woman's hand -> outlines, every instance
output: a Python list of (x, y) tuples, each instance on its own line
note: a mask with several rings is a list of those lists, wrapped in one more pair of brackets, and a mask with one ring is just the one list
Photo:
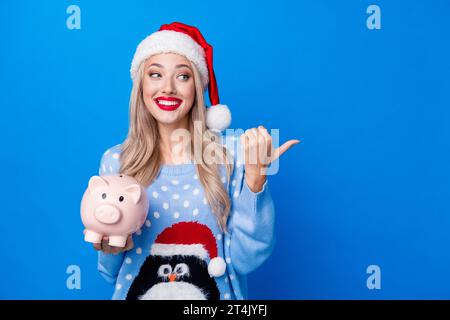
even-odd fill
[(132, 249), (134, 247), (134, 243), (131, 235), (129, 235), (127, 239), (125, 247), (120, 247), (110, 246), (108, 242), (109, 242), (109, 238), (108, 236), (104, 236), (101, 243), (94, 243), (93, 245), (95, 250), (100, 251), (102, 251), (107, 254), (113, 254), (115, 255), (121, 252), (127, 251)]
[(272, 138), (265, 127), (259, 125), (259, 127), (246, 130), (245, 133), (240, 136), (241, 142), (244, 147), (245, 167), (245, 179), (249, 187), (253, 192), (257, 192), (261, 191), (266, 179), (266, 170), (270, 163), (276, 160), (285, 152), (294, 145), (300, 143), (300, 140), (289, 140), (273, 151)]

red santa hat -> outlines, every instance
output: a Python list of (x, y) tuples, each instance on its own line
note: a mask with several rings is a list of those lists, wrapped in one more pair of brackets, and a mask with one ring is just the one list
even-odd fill
[(138, 46), (133, 58), (130, 71), (131, 77), (134, 81), (137, 76), (137, 71), (141, 63), (151, 56), (156, 54), (169, 52), (183, 55), (195, 65), (199, 71), (203, 87), (208, 89), (211, 106), (207, 108), (206, 119), (206, 126), (212, 130), (221, 131), (227, 128), (231, 122), (231, 112), (227, 106), (219, 103), (219, 98), (217, 84), (213, 68), (213, 49), (211, 45), (206, 42), (201, 33), (196, 27), (177, 22), (169, 24), (165, 24), (160, 27), (159, 31), (153, 33), (146, 37)]
[(210, 260), (208, 264), (208, 272), (211, 277), (220, 277), (226, 272), (226, 264), (223, 258), (218, 256), (217, 251), (216, 239), (210, 229), (206, 226), (197, 222), (179, 222), (163, 230), (157, 237), (149, 252), (153, 255), (165, 256), (184, 255), (195, 256), (205, 261), (209, 256)]

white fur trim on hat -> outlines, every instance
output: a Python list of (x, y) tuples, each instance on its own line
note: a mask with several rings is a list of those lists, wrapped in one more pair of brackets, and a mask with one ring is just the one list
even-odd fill
[(162, 244), (154, 243), (151, 248), (150, 255), (168, 256), (177, 255), (193, 255), (198, 257), (204, 260), (208, 257), (208, 252), (204, 248), (202, 244), (191, 244), (187, 245), (181, 244)]
[(160, 53), (168, 53), (166, 52), (176, 53), (184, 56), (195, 64), (201, 76), (203, 86), (206, 87), (209, 81), (207, 64), (205, 58), (205, 52), (201, 46), (189, 36), (181, 32), (169, 30), (163, 30), (155, 32), (148, 36), (138, 45), (132, 61), (130, 72), (132, 80), (136, 78), (139, 65), (145, 60), (151, 56)]
[(210, 129), (214, 130), (221, 131), (229, 127), (231, 123), (231, 113), (227, 105), (218, 104), (217, 105), (213, 105), (207, 108), (206, 113), (206, 126)]
[(209, 273), (211, 277), (219, 277), (223, 275), (225, 273), (226, 269), (226, 264), (223, 258), (221, 257), (215, 257), (209, 262), (208, 267), (208, 273)]

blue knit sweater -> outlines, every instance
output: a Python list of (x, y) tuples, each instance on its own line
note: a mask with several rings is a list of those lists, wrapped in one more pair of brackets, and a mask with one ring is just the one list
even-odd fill
[[(262, 264), (271, 254), (275, 242), (274, 231), (274, 207), (267, 180), (259, 193), (250, 191), (244, 177), (243, 153), (238, 136), (228, 136), (221, 141), (234, 155), (234, 169), (228, 184), (224, 165), (220, 166), (221, 178), (231, 200), (232, 206), (227, 225), (228, 233), (222, 233), (215, 217), (210, 210), (203, 188), (198, 178), (194, 164), (171, 165), (163, 165), (156, 179), (146, 189), (150, 204), (147, 220), (141, 229), (133, 235), (134, 246), (132, 250), (115, 255), (98, 252), (98, 270), (105, 279), (116, 286), (112, 299), (126, 299), (131, 286), (145, 286), (146, 277), (151, 278), (148, 264), (144, 269), (144, 263), (149, 257), (155, 238), (167, 228), (184, 221), (195, 221), (208, 227), (214, 236), (217, 247), (217, 255), (223, 258), (226, 263), (226, 270), (224, 276), (214, 277), (216, 294), (221, 299), (246, 299), (248, 294), (246, 275)], [(119, 144), (105, 151), (101, 161), (99, 175), (118, 173), (120, 166), (119, 157), (121, 149)], [(186, 281), (194, 283), (201, 280), (191, 279)], [(183, 297), (192, 298), (188, 291)], [(191, 272), (191, 277), (199, 274)], [(157, 263), (153, 261), (149, 265)]]

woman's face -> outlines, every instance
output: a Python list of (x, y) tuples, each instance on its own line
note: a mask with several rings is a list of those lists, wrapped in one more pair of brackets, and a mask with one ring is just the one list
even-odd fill
[(145, 105), (156, 120), (161, 123), (166, 124), (176, 124), (186, 117), (193, 104), (195, 97), (195, 91), (194, 76), (190, 61), (183, 56), (172, 53), (163, 53), (152, 56), (146, 60), (144, 65), (145, 71), (143, 82), (143, 98)]

